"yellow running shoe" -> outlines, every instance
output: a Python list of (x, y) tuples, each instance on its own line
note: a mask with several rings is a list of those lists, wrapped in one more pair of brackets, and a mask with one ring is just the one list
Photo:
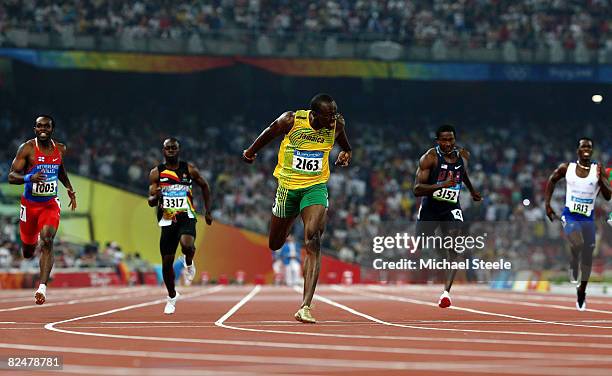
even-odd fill
[(297, 321), (304, 323), (316, 323), (316, 319), (311, 315), (311, 308), (308, 306), (303, 306), (296, 312), (295, 316), (294, 316)]

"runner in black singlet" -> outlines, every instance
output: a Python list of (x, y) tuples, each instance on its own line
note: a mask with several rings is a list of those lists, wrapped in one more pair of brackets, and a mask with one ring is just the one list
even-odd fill
[[(459, 203), (459, 199), (462, 183), (468, 188), (474, 201), (482, 201), (481, 195), (473, 187), (469, 179), (466, 168), (469, 153), (464, 149), (458, 149), (455, 145), (455, 128), (449, 125), (443, 125), (436, 131), (436, 147), (428, 150), (420, 159), (414, 189), (415, 196), (423, 196), (418, 215), (416, 235), (432, 236), (439, 226), (443, 236), (456, 236), (460, 234), (463, 223), (463, 214)], [(441, 308), (447, 308), (452, 304), (449, 293), (456, 273), (456, 269), (449, 269), (446, 278), (445, 289), (438, 303)], [(458, 257), (454, 249), (448, 249), (448, 260), (453, 261)]]
[(196, 211), (193, 203), (192, 190), (192, 182), (196, 183), (202, 190), (206, 212), (205, 219), (208, 225), (212, 224), (210, 191), (208, 183), (201, 175), (197, 167), (191, 163), (179, 160), (180, 145), (176, 138), (167, 138), (163, 144), (163, 153), (165, 162), (152, 169), (149, 178), (150, 184), (148, 202), (151, 207), (157, 206), (157, 217), (158, 223), (161, 228), (160, 249), (162, 257), (162, 269), (163, 277), (168, 293), (167, 303), (164, 310), (165, 314), (172, 314), (175, 310), (176, 301), (179, 295), (175, 290), (175, 278), (173, 266), (177, 246), (180, 242), (184, 257), (183, 261), (185, 265), (187, 278), (190, 282), (195, 276), (195, 266), (193, 262), (195, 251), (196, 221)]

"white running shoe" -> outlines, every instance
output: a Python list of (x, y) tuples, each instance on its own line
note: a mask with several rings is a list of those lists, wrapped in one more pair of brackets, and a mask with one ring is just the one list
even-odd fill
[(35, 301), (37, 305), (42, 305), (46, 300), (46, 284), (40, 284), (38, 289), (35, 293)]
[(176, 294), (174, 298), (167, 297), (167, 302), (164, 309), (164, 314), (172, 314), (176, 311), (175, 310), (176, 303), (180, 295), (177, 291)]
[(452, 304), (450, 296), (450, 294), (445, 290), (440, 297), (439, 300), (438, 304), (440, 308), (447, 308), (451, 306)]
[(186, 258), (187, 257), (183, 256), (183, 264), (185, 268), (185, 277), (189, 284), (193, 281), (196, 275), (196, 270), (195, 265), (192, 260), (192, 264), (188, 266), (186, 263)]

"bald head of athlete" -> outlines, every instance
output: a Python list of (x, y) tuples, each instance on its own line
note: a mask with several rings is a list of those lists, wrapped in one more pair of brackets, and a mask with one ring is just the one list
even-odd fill
[(337, 111), (337, 105), (333, 98), (327, 94), (318, 94), (311, 99), (310, 106), (311, 112), (313, 116), (313, 120), (312, 125), (314, 129), (319, 129), (323, 128), (332, 129), (334, 128), (339, 115)]
[(50, 139), (55, 127), (55, 122), (53, 118), (49, 115), (44, 114), (37, 117), (35, 121), (34, 130), (36, 137), (38, 141), (44, 143), (49, 142)]
[(162, 149), (164, 157), (167, 163), (177, 163), (178, 161), (180, 150), (180, 145), (178, 139), (171, 137), (164, 140), (163, 145), (163, 149)]
[(590, 165), (591, 158), (593, 150), (593, 142), (590, 138), (584, 137), (579, 139), (577, 153), (578, 158), (581, 163), (586, 166)]

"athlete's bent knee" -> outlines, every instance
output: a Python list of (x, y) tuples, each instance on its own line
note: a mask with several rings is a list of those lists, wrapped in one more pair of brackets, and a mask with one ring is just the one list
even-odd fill
[(583, 245), (584, 247), (584, 242), (583, 238), (579, 232), (573, 232), (568, 235), (568, 239), (570, 243), (570, 245), (574, 248), (582, 249)]
[(580, 239), (572, 241), (570, 238), (570, 244), (571, 248), (579, 250), (582, 250), (584, 247), (584, 242)]
[(305, 246), (307, 251), (310, 252), (314, 252), (316, 253), (320, 251), (320, 245), (321, 241), (320, 232), (316, 231), (314, 232), (306, 235), (305, 240)]
[(50, 236), (45, 236), (40, 238), (42, 243), (41, 246), (41, 251), (44, 252), (49, 252), (52, 246), (54, 237)]

